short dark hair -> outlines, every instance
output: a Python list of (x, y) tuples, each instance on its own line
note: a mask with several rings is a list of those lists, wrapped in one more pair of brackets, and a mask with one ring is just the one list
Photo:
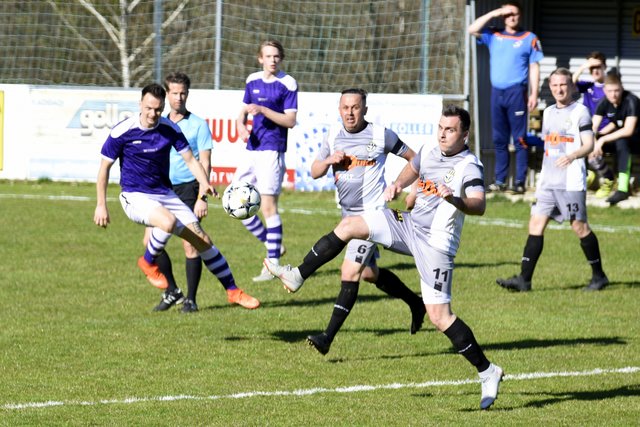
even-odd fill
[(461, 125), (462, 130), (465, 132), (469, 130), (471, 121), (470, 116), (468, 111), (463, 108), (457, 106), (452, 104), (448, 104), (442, 111), (442, 115), (446, 117), (457, 117), (460, 119)]
[(367, 91), (361, 88), (350, 88), (343, 90), (340, 95), (351, 94), (357, 94), (361, 96), (363, 103), (363, 105), (366, 105), (367, 95), (368, 95)]
[(258, 50), (258, 57), (262, 57), (262, 51), (263, 47), (268, 46), (274, 47), (278, 49), (281, 59), (285, 59), (285, 53), (283, 45), (278, 41), (277, 40), (269, 39), (271, 40), (266, 40), (261, 43)]
[(603, 64), (604, 65), (606, 66), (606, 57), (602, 52), (598, 51), (592, 51), (587, 57), (586, 59), (590, 59), (592, 58), (600, 60)]
[(165, 77), (164, 86), (165, 90), (169, 90), (169, 84), (173, 83), (176, 84), (183, 84), (188, 91), (190, 88), (190, 79), (185, 73), (179, 72), (173, 72)]
[(549, 76), (549, 78), (554, 75), (559, 75), (567, 77), (571, 82), (572, 80), (572, 74), (567, 68), (561, 67), (557, 67)]
[(161, 100), (164, 102), (166, 96), (166, 92), (164, 88), (159, 84), (155, 83), (153, 83), (146, 85), (142, 90), (142, 94), (141, 99), (142, 97), (143, 99), (146, 94), (150, 94), (156, 98)]

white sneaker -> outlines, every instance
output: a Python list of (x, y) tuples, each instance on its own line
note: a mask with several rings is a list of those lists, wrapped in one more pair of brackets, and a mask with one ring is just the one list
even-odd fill
[(267, 270), (274, 276), (280, 279), (284, 286), (290, 293), (294, 293), (301, 287), (304, 282), (304, 280), (300, 274), (298, 268), (292, 268), (291, 265), (287, 265), (281, 266), (273, 263), (268, 259), (265, 258), (263, 263)]
[(258, 282), (269, 281), (275, 278), (269, 271), (265, 266), (263, 266), (259, 275), (252, 278), (253, 282)]
[(494, 403), (497, 398), (500, 383), (504, 375), (503, 369), (496, 365), (492, 364), (484, 373), (480, 373), (481, 383), (481, 390), (482, 394), (481, 398), (480, 407), (483, 410), (487, 409)]

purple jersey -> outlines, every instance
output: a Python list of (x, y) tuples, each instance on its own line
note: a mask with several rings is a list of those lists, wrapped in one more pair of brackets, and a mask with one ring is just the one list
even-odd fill
[(171, 146), (181, 153), (189, 149), (189, 145), (185, 137), (177, 126), (165, 117), (161, 117), (155, 128), (147, 129), (140, 126), (139, 116), (137, 115), (124, 120), (113, 127), (101, 150), (102, 157), (113, 162), (119, 157), (121, 173), (120, 184), (123, 192), (140, 192), (150, 194), (166, 194), (172, 189), (171, 182), (169, 178), (170, 156)]
[[(276, 112), (281, 113), (292, 111), (297, 111), (297, 83), (294, 78), (279, 70), (273, 81), (263, 81), (263, 72), (259, 71), (248, 76), (243, 100), (244, 104), (255, 104), (264, 106)], [(288, 129), (278, 125), (261, 114), (253, 117), (253, 123), (251, 133), (247, 145), (247, 150), (269, 150), (281, 152), (285, 152), (287, 148), (287, 141)]]
[[(579, 92), (583, 94), (582, 102), (588, 109), (592, 116), (595, 114), (597, 106), (601, 100), (605, 98), (604, 89), (604, 84), (592, 81), (580, 80), (576, 84)], [(599, 130), (605, 127), (610, 121), (604, 116), (603, 119), (599, 126)]]

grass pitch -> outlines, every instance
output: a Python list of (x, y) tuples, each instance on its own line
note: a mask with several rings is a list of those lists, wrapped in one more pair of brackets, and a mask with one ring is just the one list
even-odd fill
[[(184, 315), (176, 309), (163, 313), (151, 312), (161, 297), (136, 268), (136, 259), (142, 252), (142, 228), (126, 219), (117, 201), (118, 187), (109, 187), (111, 224), (106, 231), (92, 224), (96, 190), (89, 184), (4, 182), (0, 182), (0, 276), (3, 304), (0, 314), (0, 425), (240, 425), (531, 425), (636, 425), (640, 416), (640, 262), (640, 215), (637, 211), (590, 208), (589, 219), (598, 236), (606, 272), (613, 283), (601, 293), (582, 292), (591, 275), (577, 238), (567, 225), (548, 229), (530, 294), (509, 293), (495, 285), (495, 279), (517, 273), (527, 231), (528, 205), (492, 198), (484, 217), (467, 217), (455, 270), (453, 309), (472, 329), (490, 359), (503, 367), (507, 375), (496, 403), (487, 413), (479, 410), (480, 389), (474, 369), (451, 349), (448, 339), (428, 325), (416, 336), (409, 336), (410, 312), (401, 302), (387, 298), (372, 285), (362, 282), (358, 303), (334, 342), (330, 353), (324, 357), (305, 345), (305, 336), (325, 329), (338, 290), (340, 257), (322, 268), (297, 294), (289, 295), (274, 281), (254, 285), (250, 278), (259, 272), (263, 249), (238, 222), (225, 216), (216, 199), (203, 226), (229, 261), (239, 285), (262, 301), (262, 308), (252, 311), (229, 305), (221, 285), (205, 270), (198, 297), (199, 313)], [(297, 264), (317, 238), (331, 230), (340, 218), (331, 193), (285, 193), (281, 199), (287, 253), (282, 261)], [(412, 259), (384, 251), (379, 265), (393, 269), (412, 289), (420, 290)], [(185, 289), (182, 247), (176, 238), (169, 246), (176, 276)]]

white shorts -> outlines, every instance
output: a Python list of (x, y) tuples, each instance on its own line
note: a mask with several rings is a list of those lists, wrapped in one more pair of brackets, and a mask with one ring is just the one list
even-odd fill
[(451, 302), (451, 294), (454, 263), (454, 257), (432, 248), (428, 243), (428, 238), (421, 228), (414, 226), (410, 212), (400, 212), (390, 209), (367, 211), (362, 216), (369, 228), (369, 240), (380, 244), (393, 251), (413, 256), (420, 277), (422, 298), (425, 304), (447, 304)]
[(271, 195), (275, 196), (281, 194), (282, 184), (286, 169), (284, 157), (285, 153), (269, 150), (256, 151), (246, 150), (242, 157), (234, 175), (233, 182), (241, 181), (248, 182), (255, 186), (261, 195)]
[(576, 220), (587, 223), (586, 191), (574, 191), (543, 189), (539, 188), (536, 192), (536, 200), (531, 208), (531, 214), (542, 215), (549, 217), (559, 223)]
[(373, 268), (376, 264), (376, 259), (379, 258), (379, 252), (376, 244), (370, 241), (357, 239), (353, 239), (348, 242), (345, 254), (344, 259)]
[(170, 191), (169, 193), (163, 195), (157, 194), (149, 194), (137, 192), (122, 192), (119, 197), (123, 209), (128, 218), (137, 223), (147, 226), (151, 226), (149, 219), (151, 212), (160, 206), (164, 207), (174, 214), (178, 220), (185, 226), (198, 221), (198, 219), (188, 206), (184, 204), (174, 192)]

